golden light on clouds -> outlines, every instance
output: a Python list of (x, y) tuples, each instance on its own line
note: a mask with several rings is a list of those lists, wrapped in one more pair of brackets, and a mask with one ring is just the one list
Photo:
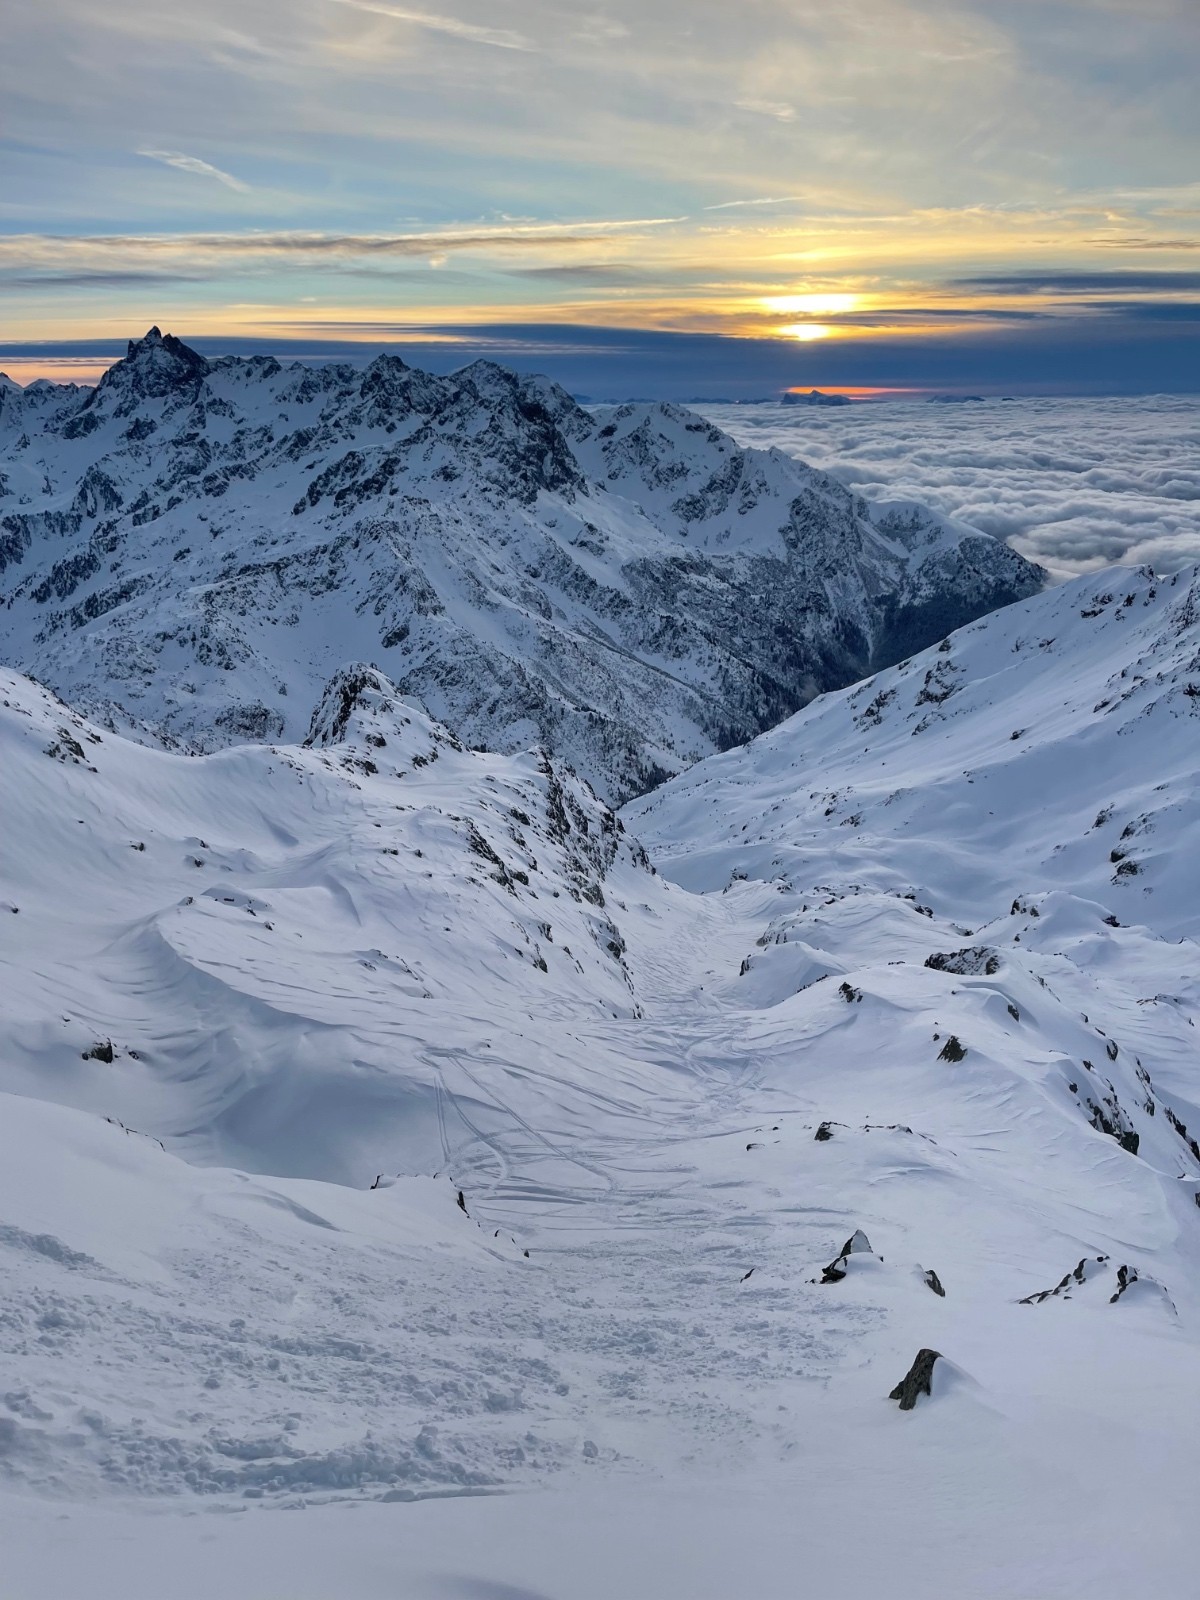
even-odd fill
[(766, 310), (783, 314), (828, 315), (844, 314), (856, 310), (861, 303), (862, 297), (854, 293), (822, 293), (813, 292), (766, 296), (761, 303)]

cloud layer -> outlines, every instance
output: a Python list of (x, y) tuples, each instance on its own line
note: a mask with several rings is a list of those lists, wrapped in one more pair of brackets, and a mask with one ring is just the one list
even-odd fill
[(926, 402), (876, 402), (838, 409), (763, 407), (707, 407), (705, 412), (743, 443), (777, 447), (829, 471), (870, 498), (916, 498), (1006, 540), (1060, 577), (1113, 565), (1149, 563), (1166, 572), (1200, 560), (1200, 398), (1160, 397), (1093, 399), (1024, 399), (943, 405)]

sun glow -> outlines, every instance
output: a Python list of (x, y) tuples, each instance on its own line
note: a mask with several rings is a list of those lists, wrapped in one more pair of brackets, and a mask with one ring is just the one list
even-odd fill
[(813, 342), (831, 337), (836, 333), (836, 329), (827, 324), (806, 322), (784, 326), (779, 329), (779, 333), (799, 342)]
[(854, 311), (858, 306), (861, 296), (851, 293), (801, 293), (797, 294), (765, 297), (761, 303), (768, 311), (787, 314), (824, 315), (834, 315)]

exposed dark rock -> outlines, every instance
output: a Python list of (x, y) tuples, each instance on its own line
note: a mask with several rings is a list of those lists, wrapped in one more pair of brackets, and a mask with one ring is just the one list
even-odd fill
[(901, 1381), (889, 1394), (889, 1399), (899, 1401), (899, 1410), (906, 1411), (914, 1409), (920, 1395), (932, 1396), (932, 1375), (935, 1364), (941, 1357), (940, 1352), (924, 1347), (917, 1354), (909, 1370)]
[(825, 1284), (840, 1282), (847, 1274), (847, 1260), (852, 1253), (873, 1254), (868, 1238), (862, 1230), (856, 1230), (854, 1234), (846, 1241), (838, 1257), (823, 1269), (820, 1283)]
[(1110, 1298), (1110, 1304), (1116, 1303), (1127, 1290), (1137, 1281), (1139, 1276), (1137, 1271), (1124, 1264), (1117, 1269), (1117, 1290)]
[(994, 975), (1000, 968), (1000, 957), (996, 951), (984, 946), (973, 946), (954, 952), (929, 955), (924, 963), (926, 967), (961, 976)]
[(1036, 1292), (1021, 1299), (1018, 1304), (1038, 1304), (1050, 1298), (1062, 1295), (1068, 1297), (1072, 1286), (1082, 1285), (1088, 1277), (1093, 1275), (1096, 1268), (1102, 1267), (1110, 1260), (1106, 1254), (1093, 1258), (1081, 1258), (1074, 1269), (1063, 1277), (1056, 1286), (1051, 1289)]

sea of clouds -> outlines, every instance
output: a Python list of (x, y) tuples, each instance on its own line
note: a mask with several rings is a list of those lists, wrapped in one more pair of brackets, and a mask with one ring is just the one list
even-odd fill
[(1060, 578), (1113, 565), (1150, 564), (1164, 572), (1200, 561), (1200, 395), (1124, 398), (1027, 398), (946, 404), (917, 401), (860, 402), (844, 407), (761, 405), (703, 406), (704, 413), (744, 445), (773, 446), (828, 471), (872, 500), (915, 499), (1000, 537)]

